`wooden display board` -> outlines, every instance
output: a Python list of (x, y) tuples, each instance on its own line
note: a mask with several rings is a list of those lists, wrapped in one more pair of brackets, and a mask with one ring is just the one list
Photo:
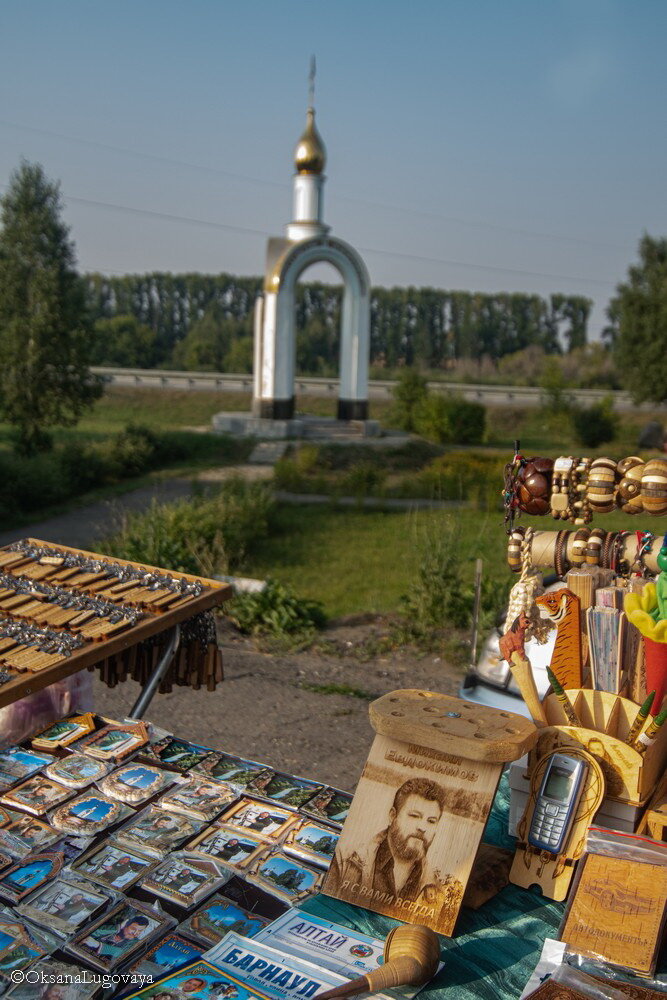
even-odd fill
[(452, 933), (504, 763), (518, 758), (532, 746), (538, 732), (531, 722), (520, 716), (470, 703), (453, 697), (415, 690), (395, 691), (370, 704), (370, 719), (377, 734), (365, 766), (322, 891), (337, 898), (407, 922), (423, 924), (447, 936)]
[[(71, 591), (73, 595), (94, 597), (119, 606), (132, 608), (139, 613), (135, 622), (113, 627), (87, 630), (53, 624), (54, 605), (34, 595), (32, 599), (20, 594), (12, 596), (8, 587), (0, 588), (0, 624), (15, 621), (33, 624), (66, 635), (80, 635), (84, 643), (66, 655), (61, 653), (29, 659), (21, 655), (20, 642), (15, 649), (0, 640), (0, 651), (9, 649), (18, 665), (3, 663), (3, 668), (13, 676), (0, 687), (0, 708), (76, 672), (99, 663), (202, 612), (220, 605), (232, 596), (232, 588), (227, 584), (204, 578), (129, 561), (63, 545), (27, 538), (26, 543), (83, 558), (135, 569), (147, 575), (154, 574), (197, 585), (197, 593), (173, 596), (164, 588), (160, 591), (141, 586), (140, 582), (120, 584), (112, 575), (66, 571), (56, 555), (42, 560), (12, 558), (13, 545), (0, 548), (0, 575), (21, 580), (30, 579), (50, 587)], [(36, 661), (38, 666), (22, 665)], [(44, 617), (46, 606), (52, 610)]]

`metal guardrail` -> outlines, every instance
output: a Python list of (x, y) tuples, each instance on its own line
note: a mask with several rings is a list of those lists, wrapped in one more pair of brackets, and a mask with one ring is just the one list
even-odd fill
[[(253, 391), (253, 376), (246, 374), (98, 367), (91, 370), (104, 377), (111, 384), (122, 386), (139, 386), (148, 388), (249, 393)], [(536, 407), (542, 404), (545, 392), (539, 387), (509, 385), (489, 385), (435, 381), (428, 381), (430, 391), (459, 395), (468, 400), (476, 401), (488, 406)], [(614, 408), (619, 411), (665, 409), (655, 404), (635, 404), (628, 393), (621, 391), (586, 389), (567, 390), (567, 395), (581, 405), (590, 405), (608, 397), (612, 398)], [(334, 397), (338, 395), (339, 380), (335, 378), (300, 376), (295, 379), (296, 394)], [(369, 399), (391, 399), (396, 380), (370, 380), (369, 385)]]

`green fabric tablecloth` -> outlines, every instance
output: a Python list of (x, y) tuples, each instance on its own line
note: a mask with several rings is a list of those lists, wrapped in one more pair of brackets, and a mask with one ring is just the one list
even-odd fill
[[(444, 969), (419, 995), (420, 1000), (436, 1000), (446, 988), (449, 996), (458, 1000), (501, 1000), (519, 997), (537, 963), (546, 937), (556, 937), (565, 905), (545, 900), (537, 888), (528, 890), (509, 885), (477, 911), (462, 908), (453, 938), (442, 938)], [(302, 907), (308, 912), (383, 939), (396, 922), (388, 918), (320, 894)], [(483, 840), (498, 846), (514, 848), (514, 839), (506, 833), (509, 810), (509, 785), (505, 774), (501, 780)]]

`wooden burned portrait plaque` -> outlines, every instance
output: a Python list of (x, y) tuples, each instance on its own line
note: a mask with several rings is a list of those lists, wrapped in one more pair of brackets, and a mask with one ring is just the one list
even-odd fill
[[(406, 690), (385, 696), (371, 705), (371, 720), (377, 732), (322, 890), (327, 894), (400, 920), (427, 925), (439, 933), (450, 935), (453, 930), (502, 769), (501, 759), (516, 759), (531, 743), (536, 732), (532, 724), (520, 717), (475, 706), (450, 697)], [(486, 724), (486, 733), (499, 735), (492, 719), (503, 731), (501, 741), (474, 735)], [(393, 738), (391, 730), (414, 733), (414, 741)], [(477, 753), (477, 759), (462, 754)]]

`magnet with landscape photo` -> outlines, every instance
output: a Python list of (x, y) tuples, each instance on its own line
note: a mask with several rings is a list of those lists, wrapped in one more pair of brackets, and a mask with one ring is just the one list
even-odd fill
[(138, 763), (125, 765), (102, 779), (99, 783), (100, 788), (109, 798), (129, 804), (135, 805), (143, 803), (159, 792), (171, 781), (173, 776), (163, 770)]
[(116, 890), (125, 891), (145, 874), (156, 861), (150, 858), (112, 842), (108, 842), (94, 848), (84, 856), (72, 863), (71, 868), (77, 875)]
[(60, 871), (63, 861), (63, 855), (58, 853), (43, 853), (41, 854), (30, 854), (10, 867), (0, 872), (0, 896), (13, 903), (17, 903), (26, 896), (54, 878)]
[(45, 772), (49, 777), (73, 789), (80, 789), (105, 777), (109, 772), (111, 765), (79, 753), (73, 753), (48, 765)]
[(317, 794), (323, 790), (324, 786), (313, 781), (278, 772), (272, 772), (267, 775), (261, 775), (252, 781), (248, 787), (248, 792), (259, 797), (273, 800), (279, 803), (296, 809), (304, 805)]
[(294, 813), (290, 810), (269, 803), (258, 801), (248, 797), (243, 797), (220, 817), (219, 822), (225, 825), (239, 830), (251, 832), (258, 837), (274, 842), (284, 835), (294, 823), (298, 821)]
[(186, 779), (166, 792), (159, 800), (159, 806), (165, 810), (182, 814), (203, 820), (210, 820), (217, 816), (225, 806), (236, 799), (236, 792), (230, 786), (193, 776)]
[(244, 789), (255, 779), (262, 775), (273, 772), (267, 765), (238, 757), (218, 751), (214, 751), (204, 760), (196, 765), (192, 770), (213, 780), (226, 782), (233, 785), (240, 790)]
[(141, 752), (142, 757), (159, 761), (172, 770), (186, 771), (201, 763), (211, 754), (212, 750), (172, 736), (167, 736), (143, 748)]
[(144, 723), (109, 724), (90, 736), (84, 738), (77, 743), (76, 749), (97, 759), (105, 761), (116, 761), (121, 760), (133, 753), (148, 742), (148, 733)]
[(283, 850), (286, 854), (300, 858), (319, 867), (328, 868), (332, 860), (339, 836), (338, 832), (311, 821), (305, 821), (290, 831), (283, 845)]
[(217, 943), (228, 933), (235, 932), (243, 936), (252, 937), (269, 923), (269, 919), (247, 910), (225, 897), (224, 893), (218, 893), (210, 898), (180, 925), (183, 932), (202, 942), (207, 947)]
[(322, 872), (313, 869), (295, 859), (278, 852), (261, 861), (250, 873), (250, 877), (279, 897), (292, 904), (300, 902), (307, 897), (319, 891), (323, 876)]
[(112, 800), (97, 792), (93, 791), (81, 795), (56, 809), (50, 817), (52, 825), (57, 829), (67, 833), (83, 836), (92, 836), (116, 824), (132, 812), (130, 808)]
[(32, 751), (15, 747), (0, 753), (0, 786), (7, 787), (26, 779), (53, 761), (53, 756), (42, 753), (38, 754)]
[(31, 741), (32, 746), (36, 749), (50, 750), (59, 747), (64, 747), (89, 734), (94, 732), (95, 722), (91, 713), (81, 715), (59, 720), (38, 733)]
[(353, 796), (349, 793), (329, 787), (316, 795), (300, 809), (301, 813), (342, 828), (350, 808)]
[(38, 943), (25, 925), (2, 920), (0, 924), (0, 974), (11, 976), (12, 971), (24, 969), (45, 955), (45, 950)]

